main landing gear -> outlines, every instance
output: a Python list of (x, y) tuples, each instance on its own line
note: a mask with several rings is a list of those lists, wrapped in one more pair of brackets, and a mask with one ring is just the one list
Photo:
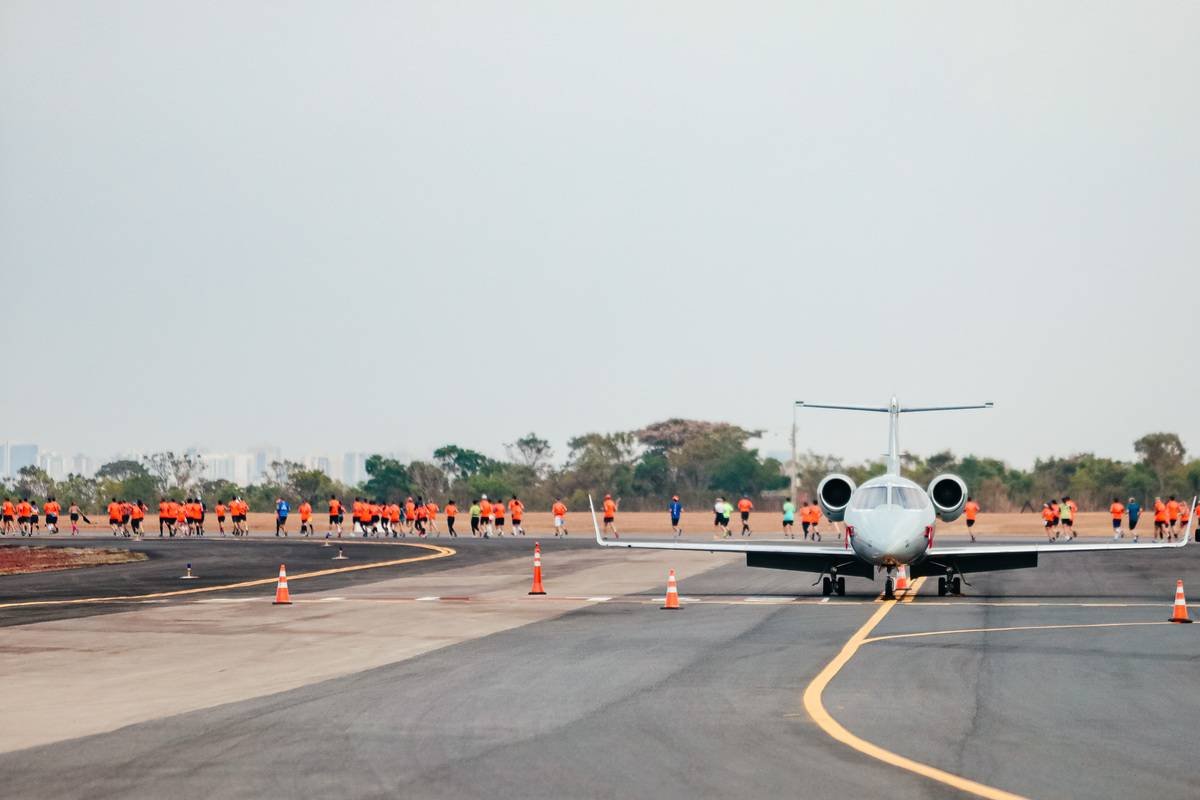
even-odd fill
[(947, 576), (938, 578), (938, 592), (939, 596), (946, 596), (947, 594), (962, 595), (962, 580), (960, 576)]
[(822, 582), (822, 594), (828, 596), (835, 592), (840, 596), (845, 596), (845, 578), (835, 575), (823, 577)]

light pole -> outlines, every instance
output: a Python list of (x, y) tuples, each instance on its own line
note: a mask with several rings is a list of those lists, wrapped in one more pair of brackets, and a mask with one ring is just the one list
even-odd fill
[(796, 410), (799, 403), (794, 401), (792, 408), (793, 414), (791, 437), (791, 448), (792, 452), (791, 463), (791, 493), (790, 500), (795, 504), (798, 500), (798, 468), (797, 437), (797, 417)]

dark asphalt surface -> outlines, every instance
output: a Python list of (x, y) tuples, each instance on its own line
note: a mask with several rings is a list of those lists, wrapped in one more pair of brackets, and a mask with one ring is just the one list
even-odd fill
[[(849, 597), (822, 604), (693, 603), (677, 613), (661, 612), (654, 603), (601, 603), (549, 620), (435, 651), (414, 659), (275, 695), (135, 725), (118, 731), (0, 756), (6, 795), (17, 797), (239, 798), (260, 796), (461, 798), (686, 797), (959, 797), (959, 792), (873, 760), (831, 739), (806, 716), (800, 700), (805, 686), (879, 606), (870, 602), (881, 584), (848, 580)], [(831, 683), (824, 696), (826, 709), (852, 732), (879, 745), (971, 779), (1032, 797), (1196, 797), (1200, 766), (1189, 756), (1194, 727), (1200, 716), (1200, 626), (1150, 626), (958, 634), (867, 643)], [(1180, 552), (1046, 557), (1038, 570), (975, 576), (967, 597), (939, 599), (929, 583), (914, 604), (898, 604), (871, 635), (940, 630), (1165, 620), (1178, 577), (1200, 592), (1200, 547)], [(817, 595), (806, 575), (730, 566), (682, 580), (683, 596)]]
[[(0, 540), (0, 547), (28, 545), (128, 548), (148, 554), (149, 561), (21, 575), (0, 576), (0, 603), (97, 597), (116, 597), (227, 584), (277, 576), (280, 564), (286, 564), (289, 575), (361, 563), (399, 559), (422, 555), (429, 551), (383, 543), (342, 540), (342, 547), (349, 561), (332, 561), (337, 547), (322, 548), (323, 540), (292, 537), (282, 540), (264, 538), (241, 540), (231, 538), (149, 539), (139, 542), (111, 537), (60, 539)], [(434, 572), (495, 559), (532, 555), (532, 538), (471, 540), (442, 537), (426, 540), (396, 540), (439, 545), (456, 549), (454, 556), (398, 566), (318, 577), (291, 584), (292, 591), (318, 591), (382, 580), (404, 574)], [(129, 610), (130, 601), (64, 606), (37, 606), (0, 608), (0, 626), (28, 623)], [(558, 547), (589, 547), (589, 540), (554, 540), (538, 540), (547, 553)], [(270, 586), (220, 591), (219, 597), (271, 593)], [(190, 562), (197, 579), (180, 580)], [(168, 602), (189, 602), (200, 598), (182, 596)]]

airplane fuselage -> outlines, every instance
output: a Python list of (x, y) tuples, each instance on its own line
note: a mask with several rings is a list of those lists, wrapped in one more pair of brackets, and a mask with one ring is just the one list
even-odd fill
[(932, 542), (935, 519), (935, 513), (927, 492), (912, 481), (897, 474), (887, 474), (869, 480), (855, 489), (844, 515), (851, 548), (863, 560), (877, 566), (891, 567), (915, 563), (923, 559)]

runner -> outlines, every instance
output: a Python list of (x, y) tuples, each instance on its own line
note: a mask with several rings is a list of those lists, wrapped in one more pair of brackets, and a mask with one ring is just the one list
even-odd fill
[(1057, 540), (1061, 532), (1061, 516), (1060, 507), (1058, 501), (1052, 498), (1050, 501), (1050, 507), (1054, 516), (1054, 523), (1055, 539)]
[(186, 511), (189, 525), (194, 536), (203, 536), (203, 525), (204, 509), (198, 498), (191, 498), (188, 502)]
[[(117, 502), (116, 497), (111, 497), (107, 508), (109, 523), (111, 529), (114, 536), (119, 535), (121, 526), (121, 504)], [(28, 520), (28, 512), (23, 516), (26, 524)], [(19, 515), (19, 522), (21, 518)]]
[(1114, 497), (1110, 506), (1110, 514), (1112, 518), (1113, 540), (1123, 538), (1122, 523), (1122, 519), (1126, 510), (1125, 506), (1121, 503), (1118, 497)]
[(276, 511), (275, 536), (278, 537), (281, 531), (285, 537), (287, 537), (286, 524), (288, 515), (290, 511), (290, 507), (287, 501), (281, 498), (277, 498), (275, 507)]
[(1043, 504), (1042, 516), (1044, 523), (1044, 528), (1049, 542), (1053, 542), (1056, 537), (1054, 529), (1055, 527), (1055, 515), (1048, 501)]
[(437, 515), (440, 509), (437, 503), (432, 499), (426, 503), (426, 508), (428, 512), (428, 531), (440, 537), (440, 531), (437, 527)]
[(7, 535), (13, 531), (16, 514), (16, 508), (10, 497), (5, 497), (0, 512), (2, 515), (2, 528), (0, 528), (0, 535)]
[(191, 533), (188, 522), (187, 509), (186, 503), (182, 502), (175, 502), (173, 506), (175, 510), (175, 526), (177, 530), (181, 531), (184, 536), (190, 537)]
[(966, 524), (971, 541), (975, 542), (976, 538), (972, 530), (974, 526), (980, 509), (978, 503), (974, 501), (972, 497), (968, 496), (964, 509)]
[(308, 537), (312, 535), (313, 531), (313, 527), (311, 523), (312, 509), (311, 503), (305, 499), (300, 506), (299, 511), (301, 522), (301, 535)]
[(481, 506), (478, 500), (472, 500), (468, 513), (470, 518), (470, 529), (472, 537), (481, 535), (480, 525), (481, 513)]
[(567, 513), (567, 507), (562, 502), (560, 498), (556, 497), (552, 509), (552, 514), (554, 518), (554, 522), (555, 536), (567, 536), (567, 531), (565, 524), (565, 517)]
[(454, 527), (457, 514), (457, 507), (453, 498), (448, 500), (445, 510), (448, 535), (453, 538), (457, 538), (457, 534)]
[(480, 526), (483, 538), (488, 538), (492, 529), (493, 516), (492, 511), (492, 505), (489, 501), (486, 494), (482, 494), (478, 503), (480, 511)]
[(796, 511), (796, 507), (790, 497), (784, 500), (782, 511), (783, 515), (783, 530), (785, 537), (789, 537), (795, 540), (794, 526)]
[(219, 532), (223, 538), (226, 534), (225, 525), (224, 525), (228, 508), (227, 507), (224, 500), (219, 498), (214, 510), (218, 523)]
[(140, 541), (143, 535), (143, 523), (145, 514), (149, 507), (139, 498), (131, 506), (130, 522), (132, 535)]
[(47, 532), (53, 535), (59, 533), (58, 524), (58, 517), (61, 510), (61, 506), (56, 500), (54, 496), (49, 496), (43, 507), (46, 519), (46, 524)]
[(325, 538), (330, 538), (336, 529), (337, 538), (341, 539), (342, 529), (342, 506), (340, 501), (336, 495), (331, 494), (328, 503), (328, 516), (329, 528)]
[(743, 494), (737, 505), (741, 518), (741, 530), (740, 535), (748, 537), (751, 536), (751, 528), (749, 522), (750, 514), (754, 507), (747, 495)]
[(819, 525), (822, 518), (822, 514), (820, 506), (815, 499), (811, 502), (810, 517), (810, 530), (813, 541), (821, 541), (821, 536), (819, 529)]
[[(30, 524), (31, 512), (32, 514), (31, 505), (27, 497), (22, 497), (18, 503), (16, 508), (18, 528), (22, 536), (31, 535)], [(119, 505), (117, 508), (118, 521), (119, 526)], [(114, 529), (114, 536), (116, 534)]]
[(1135, 543), (1139, 540), (1136, 531), (1136, 527), (1140, 517), (1141, 509), (1140, 505), (1134, 497), (1130, 497), (1127, 504), (1126, 509), (1129, 522), (1129, 530)]
[(604, 529), (606, 533), (611, 529), (614, 538), (619, 539), (619, 534), (615, 525), (615, 518), (618, 506), (617, 502), (613, 500), (610, 494), (606, 494), (603, 503)]
[(519, 534), (524, 536), (525, 534), (522, 524), (524, 508), (524, 504), (518, 499), (517, 495), (513, 494), (508, 506), (512, 522), (513, 532), (514, 535)]
[(734, 511), (734, 505), (726, 499), (723, 505), (723, 523), (727, 537), (731, 537), (731, 522)]
[(503, 536), (503, 529), (506, 509), (502, 500), (498, 500), (491, 505), (494, 529), (497, 537)]
[(418, 497), (414, 507), (416, 529), (420, 537), (425, 537), (427, 533), (428, 510), (423, 498)]
[(407, 533), (413, 533), (417, 522), (416, 505), (411, 496), (406, 498), (404, 507), (405, 517), (405, 525)]
[(681, 516), (683, 508), (678, 495), (673, 495), (668, 507), (673, 532), (676, 538), (682, 535), (681, 520)]
[(72, 527), (72, 537), (78, 534), (78, 522), (81, 517), (86, 522), (91, 525), (90, 520), (82, 512), (79, 506), (72, 500), (69, 504), (68, 512)]
[(39, 522), (39, 509), (36, 501), (31, 501), (30, 506), (30, 524), (31, 536), (40, 529)]
[(718, 495), (713, 505), (714, 517), (714, 538), (720, 538), (721, 534), (725, 533), (724, 512), (724, 499)]
[(1077, 531), (1074, 525), (1076, 520), (1078, 520), (1078, 505), (1067, 495), (1064, 499), (1064, 503), (1070, 508), (1071, 514), (1071, 539), (1077, 538)]
[(383, 517), (383, 506), (378, 499), (370, 502), (370, 510), (369, 529), (371, 533), (378, 537), (381, 531), (381, 524)]
[(194, 499), (198, 509), (197, 522), (200, 535), (203, 536), (205, 531), (207, 512), (207, 506), (205, 502), (202, 498), (198, 497)]
[(1169, 540), (1175, 540), (1177, 524), (1179, 516), (1180, 503), (1176, 500), (1175, 496), (1171, 494), (1166, 505), (1167, 515), (1167, 527)]
[(401, 529), (401, 509), (399, 503), (393, 502), (387, 506), (388, 518), (388, 523), (390, 530), (391, 538), (403, 537), (404, 533)]
[(127, 539), (130, 535), (130, 531), (129, 527), (132, 514), (132, 503), (126, 500), (120, 500), (121, 526), (121, 532)]
[(1188, 533), (1187, 529), (1189, 516), (1189, 510), (1186, 502), (1180, 502), (1179, 506), (1178, 529), (1178, 536), (1186, 537)]
[(1064, 497), (1059, 507), (1059, 512), (1060, 520), (1065, 536), (1068, 541), (1075, 537), (1074, 528), (1074, 519), (1072, 505), (1067, 497)]
[(1162, 502), (1161, 497), (1156, 497), (1154, 504), (1154, 536), (1156, 541), (1162, 539), (1165, 534), (1168, 519), (1166, 505)]

